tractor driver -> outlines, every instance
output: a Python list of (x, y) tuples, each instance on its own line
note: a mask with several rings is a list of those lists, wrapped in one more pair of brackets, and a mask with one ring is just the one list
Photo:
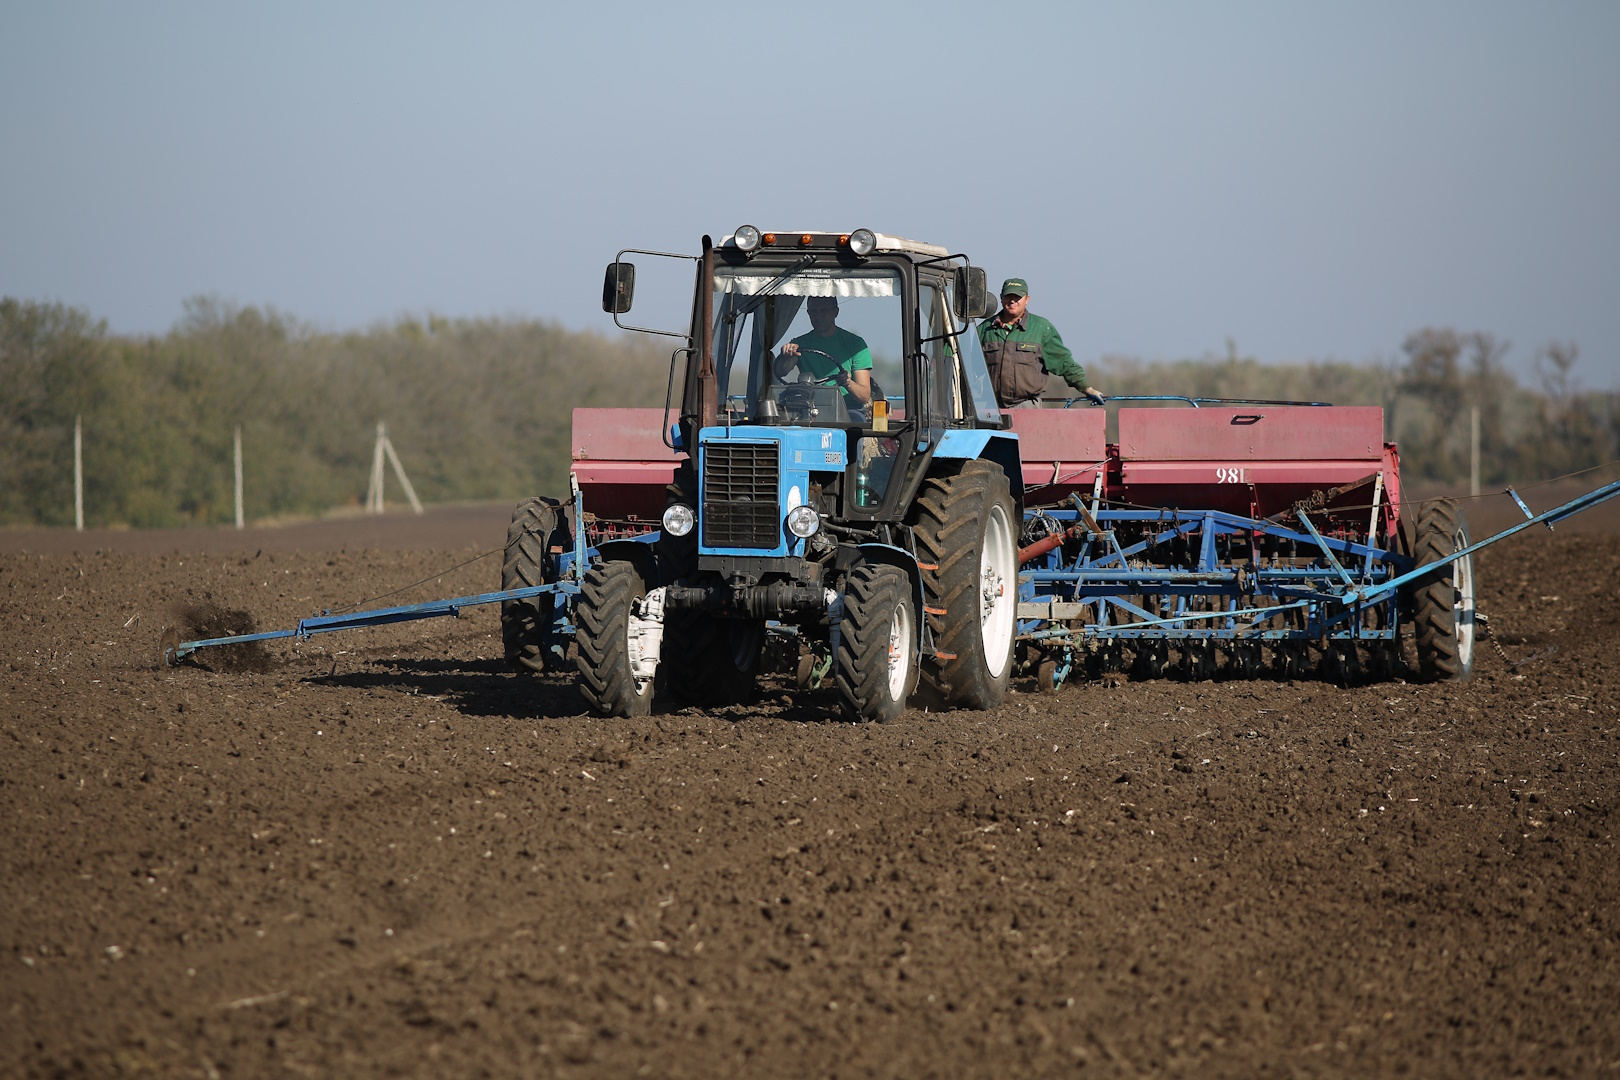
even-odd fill
[(809, 297), (805, 305), (812, 324), (812, 330), (783, 345), (774, 363), (774, 376), (781, 381), (795, 367), (816, 381), (832, 381), (842, 390), (852, 411), (865, 408), (871, 400), (871, 371), (874, 361), (864, 338), (836, 326), (839, 304), (836, 297)]
[(995, 317), (981, 324), (979, 330), (981, 346), (1001, 409), (1040, 408), (1039, 400), (1046, 387), (1048, 375), (1057, 375), (1096, 404), (1103, 404), (1104, 395), (1088, 384), (1084, 370), (1075, 360), (1056, 329), (1049, 321), (1028, 311), (1029, 293), (1026, 281), (1021, 278), (1008, 278), (1001, 287), (1002, 308)]

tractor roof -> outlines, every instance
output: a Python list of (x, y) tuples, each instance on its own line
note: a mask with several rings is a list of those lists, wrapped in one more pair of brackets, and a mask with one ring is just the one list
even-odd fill
[[(763, 231), (764, 247), (782, 250), (832, 248), (847, 247), (850, 234), (821, 230)], [(892, 253), (900, 252), (938, 258), (950, 255), (949, 249), (935, 244), (874, 232), (876, 240), (875, 252)], [(722, 239), (720, 247), (735, 247), (735, 233), (728, 233)]]

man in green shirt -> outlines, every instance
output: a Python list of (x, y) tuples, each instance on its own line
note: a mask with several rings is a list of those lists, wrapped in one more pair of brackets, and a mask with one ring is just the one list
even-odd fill
[(840, 304), (836, 297), (810, 297), (805, 304), (813, 329), (783, 345), (774, 363), (774, 372), (777, 380), (783, 380), (794, 367), (818, 381), (832, 381), (842, 390), (852, 409), (864, 408), (871, 400), (872, 355), (864, 339), (835, 325)]
[(1004, 409), (1037, 408), (1049, 374), (1061, 376), (1066, 383), (1098, 405), (1105, 400), (1101, 392), (1089, 386), (1083, 368), (1076, 362), (1055, 328), (1048, 320), (1028, 312), (1028, 286), (1023, 278), (1008, 278), (1001, 287), (1002, 308), (994, 318), (981, 324), (979, 330), (983, 352), (999, 404)]

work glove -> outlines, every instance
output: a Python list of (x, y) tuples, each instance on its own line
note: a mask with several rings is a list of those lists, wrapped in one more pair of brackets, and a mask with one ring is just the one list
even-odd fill
[(1094, 388), (1087, 387), (1083, 391), (1084, 395), (1095, 404), (1099, 405), (1103, 405), (1106, 400), (1105, 396), (1099, 391)]

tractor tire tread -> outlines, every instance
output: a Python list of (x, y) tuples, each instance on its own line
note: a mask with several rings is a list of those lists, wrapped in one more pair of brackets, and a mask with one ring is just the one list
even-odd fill
[[(517, 505), (508, 530), (502, 566), (501, 587), (503, 591), (547, 584), (551, 560), (549, 548), (564, 519), (560, 504), (546, 497), (532, 497)], [(558, 661), (545, 652), (548, 625), (554, 612), (554, 598), (544, 595), (525, 599), (504, 601), (501, 605), (501, 625), (505, 659), (517, 668), (538, 673), (558, 667)]]
[(653, 691), (650, 683), (638, 691), (631, 669), (628, 642), (628, 624), (631, 602), (646, 589), (639, 575), (628, 562), (610, 562), (591, 568), (584, 577), (576, 609), (577, 683), (580, 692), (592, 709), (603, 715), (629, 718), (650, 715)]
[(904, 571), (889, 564), (866, 564), (851, 571), (845, 593), (835, 680), (847, 718), (854, 721), (887, 723), (902, 714), (910, 691), (916, 685), (918, 667), (914, 653), (904, 693), (897, 702), (889, 692), (888, 653), (892, 615), (901, 604), (912, 605), (911, 583)]
[(1009, 485), (999, 466), (977, 460), (965, 462), (956, 473), (930, 477), (920, 486), (910, 518), (915, 549), (921, 568), (926, 607), (945, 614), (925, 613), (936, 653), (954, 654), (954, 659), (926, 656), (920, 664), (919, 697), (929, 707), (991, 708), (1001, 703), (1011, 667), (1010, 661), (1000, 678), (990, 678), (985, 661), (981, 627), (980, 570), (982, 535), (992, 505), (999, 500), (1011, 501)]
[[(1455, 588), (1449, 574), (1415, 589), (1412, 598), (1413, 621), (1421, 675), (1431, 681), (1457, 681), (1465, 679), (1469, 673), (1461, 655), (1455, 615)], [(1425, 504), (1418, 516), (1413, 556), (1418, 566), (1438, 561), (1457, 551), (1454, 539), (1460, 530), (1466, 534), (1468, 522), (1460, 505), (1453, 499), (1440, 499)]]

